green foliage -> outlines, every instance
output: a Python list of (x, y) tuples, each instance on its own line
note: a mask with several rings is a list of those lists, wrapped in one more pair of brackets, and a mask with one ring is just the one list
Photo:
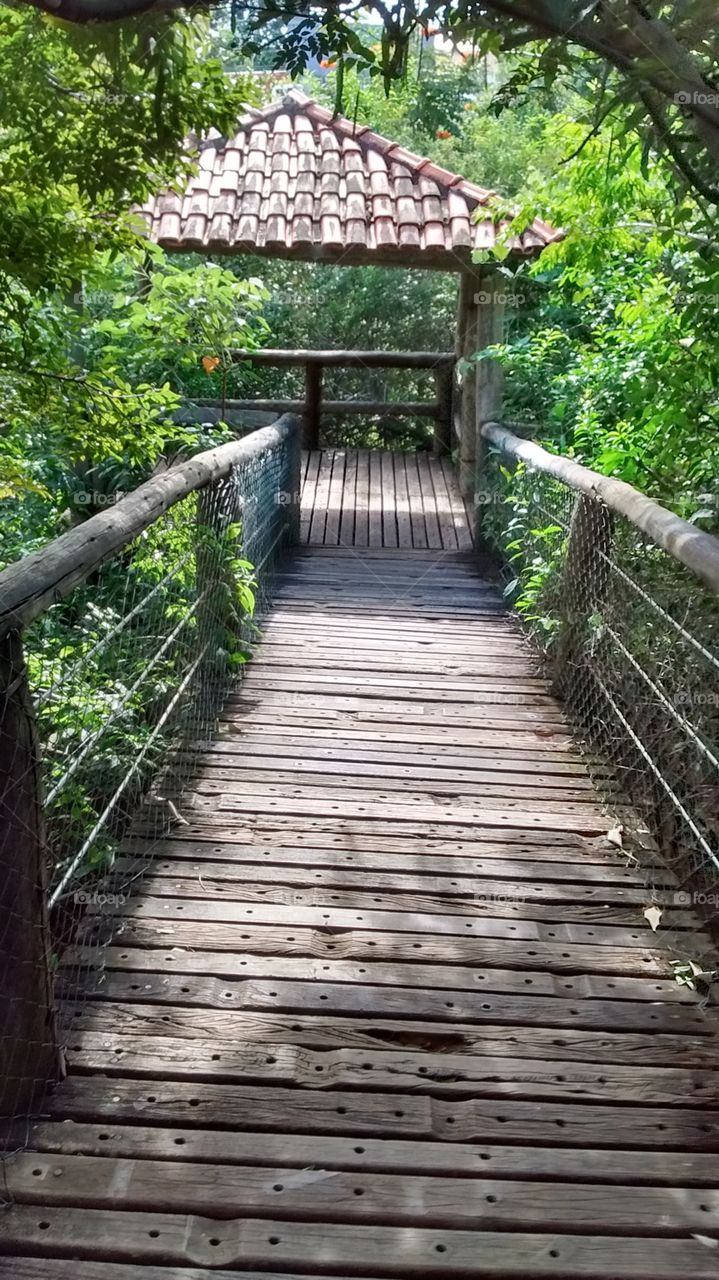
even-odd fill
[[(569, 230), (564, 242), (546, 251), (532, 272), (541, 289), (525, 317), (524, 330), (500, 352), (506, 368), (507, 416), (537, 424), (538, 433), (607, 474), (615, 474), (669, 503), (691, 518), (717, 523), (716, 445), (719, 426), (719, 370), (714, 319), (719, 301), (719, 264), (713, 244), (695, 238), (700, 215), (690, 198), (678, 203), (658, 172), (644, 173), (640, 151), (608, 130), (587, 143), (558, 179), (542, 190), (542, 212)], [(557, 128), (574, 150), (584, 136), (578, 126), (560, 118)]]

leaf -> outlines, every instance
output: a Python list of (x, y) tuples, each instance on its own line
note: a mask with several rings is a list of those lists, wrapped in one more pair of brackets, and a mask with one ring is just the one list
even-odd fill
[(644, 909), (643, 914), (650, 924), (653, 931), (656, 931), (663, 914), (663, 910), (655, 905), (653, 905)]
[(220, 358), (216, 356), (206, 355), (202, 357), (202, 365), (205, 373), (209, 375), (216, 369), (220, 362)]
[(608, 842), (616, 847), (621, 848), (623, 847), (623, 828), (621, 824), (617, 824), (607, 832), (606, 838)]

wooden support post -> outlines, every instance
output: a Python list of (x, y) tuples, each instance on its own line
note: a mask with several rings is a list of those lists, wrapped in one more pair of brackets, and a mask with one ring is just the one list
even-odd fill
[(435, 372), (435, 380), (437, 404), (437, 414), (433, 437), (433, 451), (436, 456), (446, 456), (451, 453), (452, 441), (453, 387), (454, 369), (451, 365), (438, 368)]
[(313, 361), (306, 364), (305, 369), (304, 441), (304, 449), (313, 450), (319, 448), (323, 373), (323, 368), (321, 364)]
[(52, 946), (47, 913), (47, 871), (38, 742), (19, 631), (8, 631), (0, 641), (0, 858), (2, 870), (0, 876), (0, 1116), (17, 1117), (28, 1114), (41, 1097), (48, 1083), (63, 1076), (63, 1063), (55, 1026), (51, 958)]
[[(481, 434), (481, 428), (487, 422), (496, 420), (500, 415), (502, 380), (502, 370), (497, 360), (488, 358), (480, 361), (477, 366), (476, 416), (475, 433), (474, 525), (476, 547), (481, 551), (484, 547), (483, 517), (487, 504), (494, 499), (487, 464), (488, 444)], [(477, 292), (477, 350), (482, 351), (502, 341), (504, 330), (504, 297), (494, 273), (487, 273), (483, 278), (482, 288)]]
[[(472, 494), (474, 485), (475, 428), (476, 416), (475, 402), (476, 388), (476, 375), (474, 367), (461, 371), (461, 388), (458, 400), (457, 432), (459, 448), (459, 484), (463, 494)], [(459, 360), (468, 360), (476, 348), (476, 310), (474, 302), (474, 294), (478, 287), (478, 277), (472, 271), (463, 271), (460, 278), (457, 314), (456, 343), (456, 355)]]

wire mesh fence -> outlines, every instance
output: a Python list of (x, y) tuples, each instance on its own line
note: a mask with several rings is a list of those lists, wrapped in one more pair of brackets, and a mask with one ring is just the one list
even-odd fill
[(696, 909), (715, 929), (719, 920), (719, 599), (673, 557), (641, 532), (630, 520), (610, 510), (600, 499), (495, 451), (487, 459), (487, 481), (479, 495), (482, 535), (502, 559), (506, 596), (513, 602), (546, 659), (555, 685), (587, 754), (594, 780), (623, 823), (615, 835), (630, 851), (638, 845), (646, 850), (642, 861), (650, 886), (667, 866), (676, 876), (673, 906)]
[[(269, 446), (247, 449), (219, 478), (188, 493), (36, 617), (23, 631), (7, 630), (4, 643), (4, 704), (0, 739), (3, 831), (1, 860), (6, 873), (0, 913), (4, 975), (0, 1003), (3, 1117), (8, 1121), (31, 1111), (48, 1077), (62, 1070), (62, 1054), (84, 993), (101, 978), (99, 918), (120, 908), (139, 887), (140, 871), (155, 840), (182, 822), (183, 799), (202, 742), (212, 730), (225, 697), (240, 676), (272, 590), (273, 573), (284, 549), (297, 538), (299, 439), (295, 428)], [(121, 856), (124, 838), (141, 830), (147, 847), (142, 863)], [(114, 509), (119, 517), (135, 499), (132, 494)], [(5, 1136), (18, 1143), (18, 1130), (6, 1126)], [(51, 562), (57, 543), (46, 550)]]

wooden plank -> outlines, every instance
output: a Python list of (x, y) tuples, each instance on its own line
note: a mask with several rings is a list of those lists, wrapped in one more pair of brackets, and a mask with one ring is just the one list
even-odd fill
[(381, 499), (382, 525), (382, 538), (383, 546), (396, 547), (402, 546), (399, 540), (399, 529), (397, 517), (397, 506), (395, 490), (393, 458), (391, 452), (382, 451), (379, 460), (379, 472)]
[[(542, 903), (570, 904), (633, 905), (644, 909), (649, 901), (661, 907), (672, 906), (675, 891), (655, 890), (651, 895), (644, 888), (559, 882), (548, 883), (495, 880), (479, 885), (470, 878), (454, 878), (451, 882), (415, 873), (375, 873), (372, 877), (356, 876), (346, 870), (337, 873), (319, 870), (309, 874), (301, 868), (285, 868), (281, 874), (263, 868), (265, 880), (253, 880), (251, 871), (233, 875), (221, 864), (206, 863), (194, 877), (186, 867), (177, 874), (156, 875), (150, 867), (143, 884), (144, 893), (157, 897), (214, 899), (220, 896), (227, 901), (250, 902), (261, 898), (272, 902), (275, 890), (296, 887), (300, 892), (292, 895), (294, 901), (316, 900), (318, 904), (347, 901), (347, 893), (355, 900), (392, 908), (400, 902), (465, 915), (471, 915), (504, 903), (511, 905)], [(108, 889), (119, 888), (123, 882), (121, 873), (108, 881)]]
[[(198, 952), (175, 949), (171, 955), (126, 946), (104, 948), (101, 963), (101, 982), (108, 972), (151, 973), (155, 982), (161, 981), (160, 973), (238, 978), (273, 977), (304, 981), (310, 980), (455, 990), (485, 990), (520, 994), (551, 995), (563, 996), (569, 991), (575, 995), (614, 1000), (621, 999), (694, 1003), (696, 997), (672, 978), (657, 979), (579, 974), (561, 977), (535, 970), (530, 966), (517, 973), (511, 969), (491, 968), (482, 971), (454, 966), (434, 966), (421, 963), (354, 962), (346, 960), (256, 956), (250, 954), (234, 955), (206, 950)], [(98, 959), (95, 948), (72, 947), (64, 954), (61, 971), (70, 982), (76, 976), (71, 972), (76, 966), (94, 970)]]
[[(355, 519), (359, 502), (358, 487), (358, 450), (345, 450), (345, 473), (338, 528), (338, 540), (341, 547), (351, 547), (355, 545)], [(313, 563), (305, 561), (305, 567)]]
[[(430, 897), (362, 894), (339, 890), (325, 891), (261, 887), (259, 891), (248, 891), (243, 900), (202, 899), (190, 896), (183, 898), (168, 896), (132, 900), (116, 906), (100, 903), (91, 905), (86, 917), (112, 915), (171, 920), (180, 918), (212, 921), (307, 925), (332, 929), (359, 928), (374, 930), (467, 936), (468, 931), (479, 937), (498, 937), (585, 942), (598, 945), (651, 945), (656, 936), (636, 908), (533, 903), (531, 909), (521, 903), (504, 903), (500, 898), (485, 906), (478, 902), (473, 913), (465, 903), (463, 910), (444, 900), (437, 904)], [(692, 914), (675, 911), (666, 915), (665, 927), (693, 929), (695, 922)]]
[(381, 472), (380, 455), (375, 451), (370, 451), (368, 455), (369, 479), (369, 522), (368, 545), (372, 548), (383, 548), (382, 499)]
[[(14, 1256), (10, 1258), (0, 1256), (0, 1277), (6, 1277), (10, 1280), (207, 1280), (206, 1268), (163, 1267), (117, 1263), (105, 1261), (33, 1257), (25, 1258)], [(263, 1269), (261, 1273), (243, 1270), (244, 1280), (307, 1280), (306, 1276), (291, 1275), (287, 1272), (269, 1272)], [(213, 1280), (237, 1280), (237, 1271), (229, 1272), (223, 1268), (212, 1272)], [(342, 1280), (341, 1276), (329, 1276), (325, 1274), (325, 1280)]]
[[(191, 781), (184, 795), (193, 808), (201, 810), (205, 802), (200, 797), (220, 797), (220, 807), (230, 809), (237, 808), (237, 797), (248, 802), (247, 807), (253, 808), (266, 796), (275, 796), (283, 800), (303, 799), (316, 801), (320, 814), (329, 798), (345, 803), (350, 811), (355, 805), (382, 806), (398, 805), (396, 816), (401, 818), (407, 807), (423, 807), (427, 804), (449, 805), (454, 799), (476, 805), (477, 789), (468, 788), (461, 794), (447, 787), (429, 788), (425, 791), (410, 786), (380, 789), (377, 779), (364, 785), (342, 786), (339, 779), (290, 777), (273, 780), (272, 772), (262, 778), (249, 769), (239, 776), (235, 771), (209, 771)], [(551, 826), (558, 825), (560, 809), (568, 826), (576, 819), (589, 821), (591, 830), (600, 830), (607, 824), (597, 802), (583, 795), (571, 799), (554, 791), (547, 794), (536, 788), (528, 795), (523, 795), (521, 788), (509, 786), (502, 788), (497, 786), (481, 788), (482, 802), (496, 810), (520, 813), (528, 823), (533, 814), (551, 814)], [(514, 825), (526, 825), (523, 820)]]
[(306, 452), (306, 467), (301, 495), (300, 539), (302, 543), (308, 543), (310, 539), (310, 532), (316, 501), (316, 491), (322, 453), (318, 449)]
[[(369, 456), (367, 449), (357, 450), (356, 490), (354, 541), (350, 545), (354, 548), (361, 548), (363, 553), (362, 559), (364, 560), (369, 546), (369, 521), (370, 487)], [(346, 564), (346, 556), (340, 561), (335, 562)]]
[(531, 1147), (394, 1140), (340, 1138), (321, 1136), (243, 1132), (239, 1143), (236, 1132), (113, 1124), (110, 1133), (95, 1125), (78, 1122), (39, 1121), (31, 1126), (32, 1151), (62, 1154), (122, 1157), (129, 1159), (175, 1161), (267, 1167), (278, 1166), (401, 1173), (410, 1168), (418, 1173), (479, 1178), (491, 1173), (492, 1178), (538, 1178), (558, 1181), (663, 1186), (719, 1186), (719, 1165), (713, 1154), (688, 1152), (659, 1153), (651, 1151), (594, 1150), (588, 1153), (560, 1147)]
[(422, 1053), (339, 1050), (316, 1051), (290, 1044), (255, 1044), (238, 1048), (225, 1040), (125, 1037), (89, 1031), (77, 1034), (67, 1052), (71, 1070), (103, 1072), (107, 1074), (199, 1082), (206, 1079), (234, 1084), (262, 1084), (300, 1088), (356, 1089), (363, 1087), (388, 1091), (428, 1091), (434, 1096), (531, 1100), (535, 1101), (630, 1104), (696, 1107), (699, 1115), (716, 1094), (716, 1073), (640, 1067), (576, 1063), (563, 1060), (549, 1062)]
[(346, 984), (326, 981), (300, 982), (283, 979), (253, 979), (242, 981), (193, 976), (145, 975), (140, 982), (129, 975), (109, 972), (86, 991), (98, 1000), (131, 1000), (134, 991), (146, 1002), (229, 1009), (297, 1011), (335, 1016), (373, 1015), (394, 1018), (424, 1018), (449, 1024), (458, 1021), (597, 1030), (621, 1030), (651, 1034), (659, 1031), (711, 1036), (712, 1027), (698, 1006), (650, 1005), (641, 1001), (562, 997), (499, 995), (489, 991), (480, 993)]
[(318, 472), (310, 525), (308, 543), (313, 544), (324, 543), (327, 512), (329, 504), (329, 494), (332, 472), (333, 456), (330, 450), (320, 450)]
[(71, 1076), (45, 1106), (49, 1118), (173, 1125), (230, 1129), (366, 1137), (419, 1138), (450, 1142), (498, 1142), (529, 1146), (545, 1144), (592, 1149), (635, 1148), (641, 1150), (719, 1152), (719, 1112), (680, 1107), (621, 1106), (486, 1099), (444, 1098), (395, 1093), (287, 1089), (280, 1086), (227, 1085), (204, 1081), (200, 1087), (192, 1082), (113, 1078), (111, 1084), (100, 1076)]
[[(279, 924), (293, 923), (337, 929), (348, 928), (467, 936), (468, 931), (479, 937), (513, 937), (528, 940), (583, 942), (599, 945), (650, 945), (658, 937), (636, 907), (610, 907), (567, 904), (504, 902), (499, 896), (490, 902), (452, 904), (451, 900), (413, 895), (381, 895), (354, 891), (286, 888), (262, 884), (253, 891), (249, 886), (244, 899), (223, 900), (173, 897), (139, 898), (113, 907), (105, 903), (91, 904), (86, 917), (114, 914), (123, 916), (214, 920), (218, 921)], [(664, 927), (693, 929), (696, 923), (692, 913), (674, 910), (664, 913)]]
[(416, 459), (430, 546), (447, 551), (457, 550), (457, 538), (453, 523), (447, 520), (447, 513), (436, 492), (433, 482), (434, 471), (432, 467), (432, 460), (426, 452), (417, 452)]
[[(471, 877), (473, 893), (484, 878), (503, 879), (514, 877), (525, 880), (594, 882), (600, 884), (643, 884), (643, 875), (617, 862), (584, 863), (581, 859), (574, 863), (493, 857), (479, 858), (447, 854), (443, 857), (433, 857), (431, 852), (409, 846), (404, 853), (377, 854), (361, 851), (350, 853), (335, 849), (259, 849), (227, 842), (210, 848), (201, 842), (183, 839), (166, 839), (159, 849), (141, 841), (125, 841), (125, 847), (137, 851), (138, 858), (117, 857), (113, 870), (118, 874), (133, 874), (140, 865), (143, 852), (153, 861), (153, 874), (185, 875), (215, 867), (214, 875), (249, 876), (248, 866), (267, 864), (275, 868), (300, 866), (308, 875), (313, 868), (346, 868), (353, 873), (406, 872), (415, 870), (424, 876)], [(219, 856), (221, 861), (209, 863), (205, 860)], [(196, 860), (188, 868), (187, 861)], [(279, 870), (272, 872), (280, 878)]]
[(437, 937), (423, 933), (397, 933), (347, 929), (337, 933), (293, 925), (291, 930), (266, 925), (214, 923), (175, 920), (171, 923), (109, 918), (81, 932), (80, 939), (93, 936), (93, 927), (99, 928), (105, 938), (154, 949), (174, 948), (259, 954), (372, 960), (382, 956), (387, 962), (420, 960), (431, 964), (488, 965), (499, 963), (519, 969), (547, 969), (554, 973), (581, 972), (667, 977), (671, 972), (668, 952), (649, 946), (602, 946), (517, 940), (511, 937)]
[(374, 1172), (371, 1178), (340, 1170), (299, 1170), (283, 1163), (270, 1170), (251, 1165), (234, 1166), (105, 1157), (19, 1153), (6, 1158), (5, 1177), (9, 1194), (16, 1204), (88, 1209), (201, 1214), (217, 1211), (220, 1187), (222, 1219), (264, 1216), (334, 1224), (353, 1223), (466, 1228), (470, 1223), (483, 1232), (541, 1227), (546, 1230), (570, 1232), (579, 1230), (650, 1235), (683, 1234), (687, 1229), (719, 1233), (719, 1192), (711, 1188), (671, 1187), (669, 1195), (662, 1188), (609, 1186), (583, 1182), (560, 1184), (484, 1177), (468, 1178)]
[(223, 820), (222, 813), (259, 811), (264, 815), (306, 816), (315, 818), (336, 816), (340, 809), (359, 819), (401, 820), (412, 812), (416, 820), (430, 822), (437, 826), (445, 824), (472, 826), (478, 822), (501, 829), (506, 826), (539, 830), (566, 830), (595, 835), (607, 829), (608, 821), (598, 806), (594, 811), (567, 813), (563, 806), (541, 808), (538, 804), (514, 807), (510, 801), (482, 804), (447, 806), (442, 804), (419, 806), (409, 803), (375, 801), (372, 797), (348, 793), (342, 804), (330, 794), (323, 798), (314, 794), (309, 798), (274, 795), (257, 787), (253, 793), (258, 799), (254, 804), (249, 802), (249, 796), (233, 796), (227, 790), (211, 798), (194, 794), (191, 808), (197, 813), (208, 812)]
[(406, 474), (407, 458), (412, 455), (396, 451), (391, 456), (394, 474), (394, 495), (398, 542), (400, 547), (413, 547), (413, 525), (410, 514), (410, 502)]
[(354, 503), (354, 495), (350, 489), (346, 471), (346, 453), (342, 450), (333, 450), (332, 473), (329, 488), (327, 514), (324, 537), (324, 545), (337, 545), (339, 541), (342, 516), (345, 503), (350, 510)]
[(430, 544), (429, 528), (426, 520), (417, 465), (417, 454), (409, 451), (404, 457), (404, 472), (408, 498), (413, 550), (429, 548)]
[[(335, 1224), (329, 1233), (322, 1223), (295, 1222), (280, 1218), (226, 1220), (187, 1214), (86, 1209), (74, 1213), (58, 1207), (39, 1212), (33, 1205), (11, 1207), (4, 1216), (5, 1236), (1, 1247), (11, 1252), (28, 1247), (85, 1259), (97, 1256), (98, 1239), (103, 1241), (103, 1252), (114, 1261), (152, 1262), (246, 1271), (253, 1267), (266, 1267), (269, 1258), (277, 1269), (311, 1270), (321, 1257), (323, 1270), (411, 1277), (455, 1275), (529, 1280), (537, 1276), (576, 1280), (582, 1276), (596, 1277), (611, 1248), (611, 1276), (630, 1280), (717, 1280), (719, 1265), (713, 1250), (694, 1238), (654, 1238), (625, 1235), (599, 1236), (484, 1231), (480, 1248), (474, 1231), (415, 1227), (410, 1231), (379, 1225)], [(625, 1199), (625, 1230), (632, 1230), (631, 1203)]]
[[(712, 1037), (667, 1033), (570, 1031), (534, 1026), (528, 1038), (519, 1037), (512, 1026), (455, 1024), (450, 1027), (398, 1019), (361, 1016), (333, 1018), (327, 1015), (224, 1010), (131, 1001), (111, 1002), (111, 1032), (103, 1031), (107, 1007), (80, 999), (67, 1005), (73, 1053), (88, 1049), (104, 1051), (105, 1073), (111, 1068), (110, 1051), (117, 1047), (142, 1048), (153, 1038), (158, 1054), (165, 1043), (173, 1051), (174, 1075), (188, 1070), (185, 1041), (200, 1041), (199, 1051), (210, 1078), (216, 1081), (224, 1049), (232, 1053), (236, 1044), (262, 1046), (272, 1055), (272, 1045), (291, 1045), (320, 1050), (415, 1050), (447, 1055), (457, 1052), (467, 1055), (525, 1058), (541, 1057), (544, 1061), (626, 1065), (713, 1069), (716, 1062), (716, 1042)], [(416, 1091), (437, 1094), (439, 1086), (431, 1080), (417, 1082)], [(226, 1059), (226, 1068), (233, 1069), (233, 1059)]]

